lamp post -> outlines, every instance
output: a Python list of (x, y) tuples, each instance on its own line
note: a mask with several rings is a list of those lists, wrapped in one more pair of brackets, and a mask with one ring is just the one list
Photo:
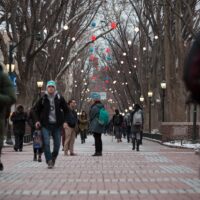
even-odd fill
[(142, 105), (143, 108), (143, 106), (144, 98), (142, 94), (140, 97), (140, 101)]
[(166, 81), (162, 81), (160, 84), (160, 86), (162, 90), (162, 122), (166, 121), (165, 120), (165, 91), (167, 87)]
[(153, 95), (153, 92), (151, 91), (148, 92), (149, 104), (149, 133), (151, 133), (151, 99)]
[(43, 85), (43, 81), (37, 81), (37, 86), (39, 89), (39, 97), (41, 97), (41, 93)]

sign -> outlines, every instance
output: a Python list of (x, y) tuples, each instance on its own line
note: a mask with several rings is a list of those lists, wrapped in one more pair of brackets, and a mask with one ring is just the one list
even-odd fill
[(106, 100), (107, 98), (107, 93), (105, 92), (91, 92), (90, 94), (90, 98), (95, 99), (96, 98), (100, 98), (100, 100)]

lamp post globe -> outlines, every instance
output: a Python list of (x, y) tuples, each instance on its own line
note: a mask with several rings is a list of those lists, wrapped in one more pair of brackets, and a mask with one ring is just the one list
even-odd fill
[(167, 86), (166, 81), (163, 80), (160, 84), (162, 91), (162, 122), (166, 121), (165, 120), (165, 91)]

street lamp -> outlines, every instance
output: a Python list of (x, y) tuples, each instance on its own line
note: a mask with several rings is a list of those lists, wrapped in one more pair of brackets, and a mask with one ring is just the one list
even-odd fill
[(162, 91), (162, 122), (164, 122), (165, 112), (165, 92), (166, 88), (167, 84), (166, 86), (166, 81), (162, 81), (160, 84)]
[(37, 81), (37, 86), (39, 89), (39, 97), (41, 97), (41, 93), (43, 85), (43, 81)]
[(143, 103), (144, 102), (144, 98), (142, 94), (140, 97), (140, 102)]
[(151, 133), (151, 99), (153, 95), (153, 92), (151, 91), (148, 92), (149, 104), (149, 133)]

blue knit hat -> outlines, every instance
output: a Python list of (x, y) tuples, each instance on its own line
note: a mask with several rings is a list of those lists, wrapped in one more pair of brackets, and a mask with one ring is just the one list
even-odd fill
[(56, 85), (55, 81), (51, 80), (47, 82), (47, 86), (45, 87), (53, 86), (56, 90)]

